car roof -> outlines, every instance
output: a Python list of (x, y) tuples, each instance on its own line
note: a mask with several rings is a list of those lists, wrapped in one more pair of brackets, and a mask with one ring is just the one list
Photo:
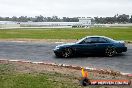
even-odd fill
[(104, 36), (100, 36), (97, 35), (93, 36), (87, 36), (84, 38), (91, 38), (89, 37), (95, 38), (93, 37), (97, 38), (96, 37), (109, 39), (109, 40), (114, 41), (116, 41), (114, 39)]
[(94, 36), (86, 36), (86, 38), (93, 37), (98, 37), (105, 38), (109, 38), (105, 36), (100, 36), (96, 35)]

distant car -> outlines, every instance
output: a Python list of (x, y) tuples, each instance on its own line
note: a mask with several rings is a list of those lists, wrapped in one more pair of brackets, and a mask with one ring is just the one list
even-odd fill
[(126, 48), (125, 43), (124, 41), (120, 41), (114, 40), (110, 38), (103, 36), (88, 36), (84, 38), (83, 38), (77, 42), (75, 43), (64, 44), (56, 46), (54, 50), (53, 50), (56, 56), (59, 57), (66, 57), (64, 58), (70, 57), (77, 54), (86, 54), (90, 53), (88, 54), (92, 53), (99, 54), (99, 53), (111, 57), (118, 53), (126, 52), (127, 50), (127, 46)]

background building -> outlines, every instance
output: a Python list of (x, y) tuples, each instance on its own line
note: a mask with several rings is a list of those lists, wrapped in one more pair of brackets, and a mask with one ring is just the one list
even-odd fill
[(31, 22), (33, 21), (25, 22), (21, 22), (7, 21), (0, 21), (0, 28), (6, 28), (15, 27), (13, 28), (22, 27), (37, 27), (52, 28), (74, 28), (79, 27), (86, 28), (91, 27), (91, 19), (93, 18), (86, 18), (82, 17), (84, 18), (78, 18), (79, 20), (79, 22)]

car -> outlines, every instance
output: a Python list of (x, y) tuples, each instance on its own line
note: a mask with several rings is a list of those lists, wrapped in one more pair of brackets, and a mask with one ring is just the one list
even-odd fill
[(53, 49), (54, 52), (57, 57), (62, 57), (66, 58), (71, 57), (75, 55), (82, 54), (104, 54), (106, 56), (111, 57), (117, 54), (118, 53), (126, 52), (127, 50), (127, 46), (126, 48), (125, 43), (126, 42), (122, 41), (115, 40), (105, 36), (88, 36), (84, 38), (83, 38), (77, 42), (75, 43), (62, 44), (57, 46)]

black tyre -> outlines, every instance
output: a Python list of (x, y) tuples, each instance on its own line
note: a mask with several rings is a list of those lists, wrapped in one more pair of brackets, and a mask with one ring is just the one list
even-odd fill
[(67, 48), (63, 50), (62, 53), (62, 57), (67, 58), (72, 56), (73, 54), (73, 53), (72, 49), (68, 48)]
[(105, 55), (109, 57), (111, 57), (115, 55), (116, 53), (116, 49), (113, 47), (107, 47), (105, 50)]

